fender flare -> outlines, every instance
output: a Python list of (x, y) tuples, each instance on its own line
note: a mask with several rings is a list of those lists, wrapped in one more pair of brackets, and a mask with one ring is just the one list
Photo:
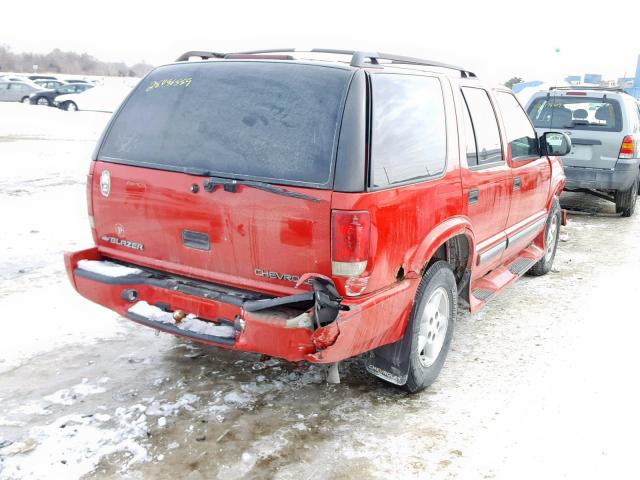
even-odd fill
[(475, 253), (475, 237), (469, 217), (459, 215), (448, 219), (433, 228), (420, 244), (406, 260), (406, 264), (409, 265), (408, 271), (420, 275), (424, 267), (433, 256), (439, 247), (452, 238), (461, 234), (465, 236), (469, 243), (469, 264), (470, 266)]

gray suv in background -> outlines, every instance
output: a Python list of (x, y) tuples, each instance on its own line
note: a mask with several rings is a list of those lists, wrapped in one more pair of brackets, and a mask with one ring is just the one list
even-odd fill
[(567, 179), (565, 190), (590, 192), (615, 202), (617, 212), (627, 217), (633, 215), (639, 190), (640, 172), (640, 108), (635, 98), (619, 89), (591, 87), (559, 87), (534, 94), (525, 108), (539, 135), (549, 131), (562, 131), (571, 137), (573, 147), (571, 153), (562, 159)]

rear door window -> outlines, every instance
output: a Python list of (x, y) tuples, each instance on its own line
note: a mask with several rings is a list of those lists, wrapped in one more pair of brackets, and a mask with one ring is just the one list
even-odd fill
[(463, 117), (465, 133), (467, 163), (470, 167), (478, 165), (478, 154), (475, 133), (468, 108), (466, 102), (463, 102)]
[(622, 130), (622, 117), (620, 103), (616, 99), (606, 98), (606, 94), (601, 97), (595, 97), (580, 95), (559, 95), (550, 94), (534, 100), (529, 107), (527, 112), (536, 128), (542, 128), (618, 132)]
[(463, 95), (469, 110), (474, 129), (478, 155), (478, 165), (484, 165), (503, 161), (500, 133), (495, 113), (487, 92), (483, 89), (467, 87), (462, 87)]
[(158, 68), (142, 80), (116, 117), (106, 136), (99, 154), (101, 160), (180, 171), (192, 171), (230, 178), (252, 178), (287, 184), (309, 184), (330, 189), (334, 153), (344, 99), (352, 72), (348, 69), (280, 62), (256, 62), (228, 61), (183, 63)]
[(446, 164), (446, 125), (443, 95), (440, 79), (433, 77), (386, 74), (376, 74), (371, 76), (372, 86), (372, 129), (371, 152), (371, 187), (381, 187), (421, 180), (440, 175), (444, 172)]
[(526, 114), (514, 96), (510, 93), (497, 91), (496, 97), (504, 121), (504, 125), (511, 152), (511, 159), (517, 161), (536, 157), (540, 157), (538, 142), (535, 130)]

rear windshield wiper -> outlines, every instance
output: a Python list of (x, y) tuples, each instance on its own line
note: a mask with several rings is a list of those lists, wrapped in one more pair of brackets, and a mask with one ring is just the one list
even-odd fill
[(212, 176), (207, 179), (204, 183), (204, 189), (208, 192), (213, 192), (217, 186), (222, 186), (225, 191), (232, 192), (237, 192), (237, 185), (241, 185), (276, 194), (293, 198), (303, 199), (312, 201), (319, 202), (319, 198), (292, 191), (264, 182), (252, 180), (240, 179), (231, 179)]

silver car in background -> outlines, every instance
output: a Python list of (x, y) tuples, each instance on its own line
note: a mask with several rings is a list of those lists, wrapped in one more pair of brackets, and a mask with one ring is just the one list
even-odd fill
[(23, 81), (4, 81), (0, 78), (0, 101), (16, 101), (28, 104), (30, 103), (29, 96), (33, 93), (44, 90), (45, 89), (32, 82), (27, 80)]
[(539, 135), (549, 131), (562, 131), (570, 136), (573, 147), (571, 153), (562, 158), (567, 179), (565, 190), (594, 193), (615, 202), (616, 212), (628, 217), (634, 213), (637, 197), (639, 193), (640, 171), (640, 107), (635, 98), (620, 89), (608, 88), (571, 86), (554, 88), (534, 94), (525, 108)]

